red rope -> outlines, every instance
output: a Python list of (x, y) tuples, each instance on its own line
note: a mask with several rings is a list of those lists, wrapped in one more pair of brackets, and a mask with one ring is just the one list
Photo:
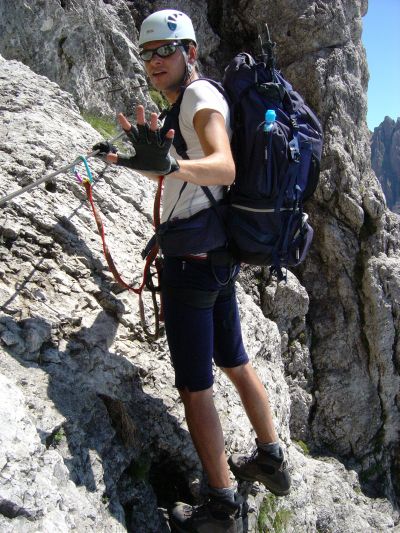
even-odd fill
[[(155, 339), (159, 338), (159, 322), (163, 315), (162, 308), (160, 314), (154, 292), (152, 290), (152, 297), (155, 314), (155, 334), (149, 333), (145, 318), (144, 303), (143, 305), (142, 293), (147, 281), (149, 275), (151, 277), (150, 269), (153, 262), (155, 262), (156, 271), (159, 281), (161, 271), (160, 266), (156, 260), (159, 250), (158, 244), (154, 245), (147, 256), (143, 272), (143, 277), (142, 282), (138, 288), (134, 288), (123, 280), (117, 269), (106, 242), (104, 226), (101, 217), (94, 204), (92, 185), (89, 180), (84, 180), (83, 184), (85, 188), (87, 197), (91, 207), (102, 242), (103, 252), (109, 268), (118, 284), (125, 289), (133, 292), (139, 296), (139, 307), (142, 326), (149, 336)], [(163, 176), (159, 177), (157, 192), (155, 196), (153, 215), (154, 225), (156, 229), (160, 223), (160, 208), (163, 180)]]
[(153, 221), (156, 231), (160, 224), (160, 207), (161, 201), (162, 191), (164, 176), (159, 176), (157, 189), (154, 202), (153, 211)]
[[(105, 237), (105, 232), (103, 223), (101, 218), (95, 206), (93, 199), (92, 185), (87, 179), (83, 183), (85, 188), (88, 200), (91, 206), (92, 210), (102, 242), (103, 252), (109, 268), (118, 284), (124, 288), (132, 291), (137, 294), (141, 294), (145, 284), (145, 276), (139, 288), (135, 288), (125, 282), (120, 275), (116, 267), (106, 242)], [(148, 264), (146, 260), (145, 271)]]

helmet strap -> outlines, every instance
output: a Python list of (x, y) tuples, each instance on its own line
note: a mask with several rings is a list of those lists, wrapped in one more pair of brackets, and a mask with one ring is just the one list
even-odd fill
[(194, 71), (194, 66), (190, 63), (189, 62), (188, 56), (189, 46), (191, 46), (187, 44), (183, 44), (181, 45), (181, 49), (185, 62), (185, 71), (184, 75), (182, 79), (181, 85), (186, 85), (186, 83), (190, 80), (192, 75)]

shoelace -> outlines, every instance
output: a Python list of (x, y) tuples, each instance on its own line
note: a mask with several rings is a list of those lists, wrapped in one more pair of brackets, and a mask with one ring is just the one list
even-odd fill
[(279, 468), (280, 471), (283, 471), (287, 469), (288, 465), (288, 463), (286, 459), (285, 458), (282, 462), (281, 466)]
[(194, 506), (187, 505), (183, 507), (183, 510), (185, 517), (189, 517), (193, 515), (196, 511), (198, 508), (198, 506), (194, 507)]
[[(251, 454), (252, 455), (247, 456), (243, 458), (243, 464), (247, 464), (255, 460), (258, 453), (258, 448), (255, 448)], [(283, 459), (281, 464), (278, 469), (279, 471), (283, 471), (287, 469), (288, 465), (288, 463), (286, 459)]]
[(258, 449), (256, 447), (251, 454), (250, 456), (245, 456), (243, 460), (244, 464), (246, 464), (254, 460), (256, 457), (258, 453)]

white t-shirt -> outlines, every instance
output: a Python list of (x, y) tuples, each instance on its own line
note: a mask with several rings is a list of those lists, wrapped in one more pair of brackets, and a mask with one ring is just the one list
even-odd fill
[[(205, 156), (193, 125), (193, 118), (200, 109), (211, 109), (220, 112), (224, 119), (229, 137), (231, 133), (229, 123), (229, 107), (226, 100), (218, 89), (205, 80), (200, 79), (194, 82), (187, 87), (184, 93), (180, 108), (179, 119), (180, 130), (187, 145), (187, 153), (190, 159), (200, 159)], [(186, 218), (209, 206), (210, 202), (200, 186), (188, 182), (173, 212), (172, 218)], [(166, 221), (179, 196), (184, 181), (165, 176), (162, 202), (163, 206), (161, 221)], [(215, 199), (220, 200), (223, 195), (223, 187), (219, 185), (209, 187)], [(171, 155), (177, 159), (182, 159), (172, 146)]]

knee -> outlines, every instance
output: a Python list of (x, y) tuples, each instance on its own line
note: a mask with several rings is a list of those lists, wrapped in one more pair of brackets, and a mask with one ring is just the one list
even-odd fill
[(238, 366), (229, 368), (227, 367), (221, 367), (221, 369), (228, 377), (232, 382), (234, 382), (244, 378), (247, 375), (251, 368), (251, 366), (249, 362), (247, 362), (243, 364)]
[(211, 398), (212, 400), (213, 392), (213, 388), (212, 386), (206, 389), (198, 391), (191, 391), (186, 388), (182, 389), (178, 389), (179, 394), (182, 401), (185, 407), (189, 407), (195, 405), (203, 403)]

